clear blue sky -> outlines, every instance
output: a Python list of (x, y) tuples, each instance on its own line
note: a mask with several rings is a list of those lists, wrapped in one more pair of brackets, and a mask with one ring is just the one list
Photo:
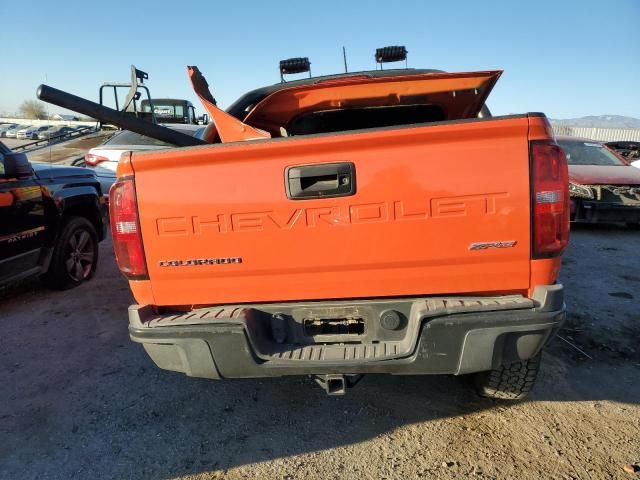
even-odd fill
[(554, 119), (589, 115), (612, 114), (640, 117), (640, 0), (436, 1), (258, 1), (126, 1), (110, 0), (102, 4), (91, 0), (58, 2), (31, 0), (25, 4), (0, 0), (0, 112), (15, 112), (24, 99), (34, 99), (36, 87), (47, 78), (47, 84), (95, 100), (102, 81), (128, 81), (131, 63), (150, 74), (151, 95), (188, 98), (196, 103), (184, 69), (187, 64), (199, 65), (220, 105), (224, 108), (248, 90), (279, 81), (277, 61), (294, 56), (310, 56), (314, 75), (337, 73), (343, 70), (341, 46), (346, 46), (350, 70), (372, 69), (374, 48), (387, 45), (407, 45), (410, 66), (458, 71), (497, 69), (506, 70), (487, 103), (496, 115), (541, 110)]

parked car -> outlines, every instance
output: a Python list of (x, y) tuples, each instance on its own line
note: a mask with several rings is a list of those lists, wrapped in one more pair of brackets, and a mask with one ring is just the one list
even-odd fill
[(41, 132), (45, 131), (51, 127), (48, 125), (38, 125), (40, 126), (35, 126), (31, 129), (27, 131), (27, 138), (31, 139), (32, 140), (38, 140), (38, 137)]
[(93, 172), (80, 168), (29, 162), (25, 154), (13, 152), (0, 141), (0, 286), (31, 275), (39, 275), (48, 286), (55, 289), (65, 289), (74, 287), (91, 278), (95, 272), (98, 259), (98, 242), (104, 239), (107, 231), (107, 211), (100, 185)]
[(47, 129), (42, 131), (38, 134), (38, 139), (42, 140), (49, 139), (57, 137), (63, 137), (68, 134), (75, 132), (74, 128), (67, 126), (51, 126)]
[(47, 125), (36, 125), (18, 130), (16, 138), (19, 139), (28, 139), (37, 140), (40, 132), (44, 131), (50, 127)]
[(11, 124), (6, 124), (0, 125), (0, 138), (5, 137), (6, 137), (6, 132), (9, 130), (18, 126), (18, 124), (14, 123), (9, 123)]
[[(133, 132), (121, 130), (112, 135), (101, 145), (90, 150), (84, 157), (84, 166), (92, 170), (100, 182), (108, 205), (109, 199), (108, 193), (111, 186), (116, 180), (116, 169), (122, 153), (128, 151), (144, 151), (174, 148), (173, 145), (142, 135)], [(204, 127), (193, 125), (169, 125), (170, 128), (198, 137), (204, 131)]]
[(571, 207), (571, 220), (577, 222), (588, 222), (640, 224), (640, 170), (634, 168), (621, 156), (601, 142), (586, 139), (567, 137), (559, 137), (558, 142), (566, 154), (569, 171)]
[[(128, 151), (143, 151), (158, 150), (174, 148), (174, 146), (165, 142), (129, 131), (121, 130), (111, 136), (102, 144), (89, 150), (85, 156), (85, 162), (88, 167), (99, 167), (115, 172), (122, 153)], [(193, 136), (197, 136), (204, 131), (204, 127), (196, 125), (170, 124), (168, 127), (174, 130)]]
[(58, 125), (49, 125), (46, 129), (42, 130), (38, 133), (38, 140), (42, 140), (49, 137), (47, 136), (51, 136), (51, 133), (57, 132), (61, 127)]
[(17, 132), (28, 128), (32, 125), (18, 125), (12, 128), (11, 128), (6, 131), (5, 136), (8, 138), (17, 138)]
[(17, 139), (26, 139), (27, 137), (28, 131), (30, 134), (30, 131), (35, 127), (32, 125), (27, 125), (17, 131), (16, 136)]

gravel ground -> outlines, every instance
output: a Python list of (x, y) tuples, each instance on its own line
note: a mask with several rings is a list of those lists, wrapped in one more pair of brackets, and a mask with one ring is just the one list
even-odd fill
[(538, 385), (529, 400), (518, 403), (498, 403), (476, 397), (465, 378), (368, 376), (344, 398), (328, 397), (308, 378), (216, 382), (196, 379), (156, 369), (141, 348), (128, 340), (126, 309), (131, 300), (127, 285), (115, 267), (109, 242), (102, 243), (98, 276), (74, 291), (55, 292), (44, 289), (33, 279), (0, 292), (0, 479), (116, 478), (169, 478), (352, 479), (407, 478), (619, 479), (635, 477), (622, 469), (623, 463), (640, 464), (640, 315), (638, 307), (640, 296), (640, 232), (616, 228), (574, 228), (562, 275), (568, 294), (569, 320), (561, 336), (584, 353), (558, 338), (548, 348)]

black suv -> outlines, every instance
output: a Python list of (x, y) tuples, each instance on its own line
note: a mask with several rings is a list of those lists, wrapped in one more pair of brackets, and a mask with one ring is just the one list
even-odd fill
[(107, 231), (107, 209), (100, 185), (92, 171), (82, 168), (52, 165), (43, 163), (30, 163), (25, 154), (13, 152), (0, 141), (0, 285), (32, 275), (40, 275), (46, 285), (58, 289), (73, 288), (94, 275), (98, 258), (98, 242), (104, 239)]

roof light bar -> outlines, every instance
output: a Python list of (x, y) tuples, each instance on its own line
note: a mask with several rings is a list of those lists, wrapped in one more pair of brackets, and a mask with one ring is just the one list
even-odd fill
[(380, 68), (382, 69), (382, 64), (385, 63), (401, 61), (407, 61), (407, 54), (408, 52), (405, 46), (388, 46), (376, 49), (375, 58), (377, 64), (380, 64)]
[(284, 83), (284, 75), (300, 73), (309, 72), (309, 77), (311, 78), (310, 62), (308, 57), (296, 57), (283, 60), (279, 61), (279, 67), (281, 79)]

